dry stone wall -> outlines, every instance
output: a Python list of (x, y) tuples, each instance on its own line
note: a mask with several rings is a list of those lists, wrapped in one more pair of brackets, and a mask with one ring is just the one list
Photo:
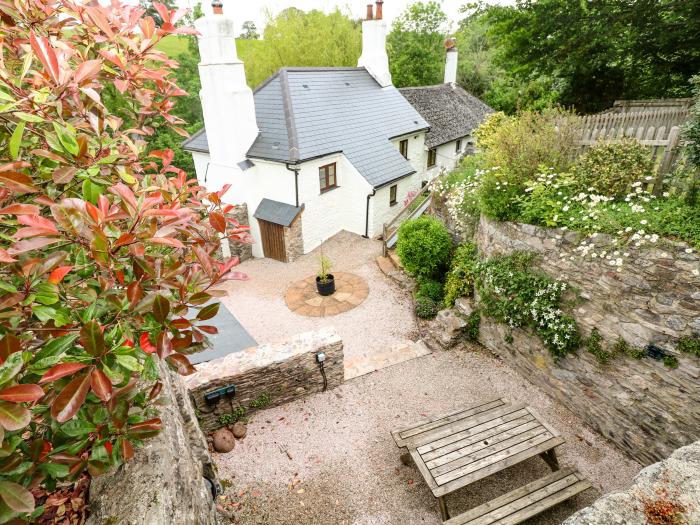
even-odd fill
[[(238, 257), (242, 262), (252, 258), (252, 243), (243, 243), (231, 240), (226, 240), (229, 248), (230, 257)], [(246, 204), (239, 204), (231, 211), (231, 217), (237, 221), (241, 226), (249, 226), (248, 209)], [(222, 260), (228, 257), (220, 250), (219, 256)]]
[[(324, 369), (326, 376), (328, 389), (338, 386), (344, 381), (343, 346), (340, 336), (331, 328), (325, 328), (319, 331), (300, 334), (288, 342), (255, 347), (197, 366), (197, 373), (186, 378), (194, 404), (198, 410), (199, 422), (204, 430), (211, 431), (224, 426), (219, 420), (220, 416), (229, 414), (239, 406), (245, 408), (247, 416), (259, 409), (276, 406), (322, 391), (325, 383), (316, 356), (322, 351), (325, 355)], [(206, 393), (231, 385), (236, 385), (236, 397), (231, 401), (224, 399), (214, 406), (208, 406), (204, 398)]]
[(581, 299), (572, 312), (584, 336), (597, 327), (608, 347), (622, 337), (631, 345), (646, 347), (650, 342), (661, 347), (679, 359), (679, 367), (671, 370), (652, 358), (638, 360), (622, 357), (602, 366), (593, 355), (582, 349), (576, 354), (554, 361), (538, 338), (522, 330), (513, 330), (487, 319), (481, 319), (480, 342), (497, 354), (526, 377), (576, 413), (630, 456), (647, 465), (668, 456), (676, 449), (700, 439), (700, 359), (675, 352), (678, 337), (700, 333), (700, 279), (692, 272), (700, 267), (697, 254), (686, 253), (687, 246), (676, 244), (634, 252), (620, 273), (611, 268), (606, 261), (584, 261), (572, 251), (578, 244), (578, 235), (524, 225), (492, 222), (482, 217), (476, 237), (481, 253), (486, 257), (520, 250), (540, 253), (539, 266), (548, 274), (577, 288)]
[[(665, 523), (700, 524), (700, 441), (675, 451), (667, 460), (648, 467), (640, 472), (628, 490), (604, 496), (598, 500), (591, 506), (578, 512), (563, 523), (563, 525), (646, 525), (652, 522), (646, 508), (651, 509), (655, 508), (674, 509)], [(677, 519), (673, 521), (674, 514)]]
[(115, 470), (92, 480), (90, 491), (90, 515), (86, 525), (214, 525), (218, 523), (212, 488), (218, 484), (213, 463), (205, 437), (200, 429), (186, 388), (181, 378), (161, 366), (161, 380), (163, 384), (160, 413), (164, 428), (159, 435), (146, 441), (143, 447), (137, 449), (133, 459)]

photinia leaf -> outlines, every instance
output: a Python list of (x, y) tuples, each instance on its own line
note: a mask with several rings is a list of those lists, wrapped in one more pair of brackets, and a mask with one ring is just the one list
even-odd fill
[(92, 80), (100, 72), (102, 65), (102, 60), (88, 60), (88, 61), (81, 63), (75, 72), (74, 77), (74, 82), (80, 83), (86, 80)]
[(17, 125), (10, 139), (8, 147), (11, 158), (15, 159), (18, 157), (21, 144), (26, 124), (24, 121), (20, 121)]
[(57, 268), (51, 272), (48, 279), (50, 283), (56, 284), (60, 283), (67, 274), (72, 270), (73, 266), (62, 266)]
[(152, 354), (157, 351), (156, 347), (150, 342), (149, 335), (148, 333), (142, 333), (140, 337), (139, 343), (142, 350), (148, 354)]
[(102, 355), (105, 349), (105, 342), (101, 327), (98, 322), (93, 320), (85, 324), (80, 331), (80, 342), (81, 344), (89, 354), (95, 357)]
[(144, 37), (147, 41), (151, 39), (155, 33), (155, 23), (154, 19), (150, 16), (146, 16), (139, 21), (139, 25)]
[(59, 125), (57, 122), (53, 122), (54, 130), (64, 150), (76, 158), (79, 154), (80, 149), (74, 132), (67, 127)]
[(208, 305), (201, 309), (197, 315), (197, 319), (201, 321), (205, 321), (211, 319), (217, 315), (220, 307), (220, 303), (213, 303)]
[(14, 243), (8, 251), (9, 255), (14, 255), (24, 253), (42, 248), (60, 241), (60, 238), (39, 237)]
[(0, 367), (0, 385), (3, 385), (11, 380), (21, 371), (24, 364), (23, 358), (21, 352), (15, 352), (10, 355)]
[(7, 333), (0, 341), (0, 364), (7, 360), (10, 355), (21, 350), (20, 341), (17, 337), (10, 333)]
[(92, 390), (103, 402), (107, 402), (111, 399), (112, 393), (112, 384), (108, 377), (100, 369), (94, 369), (91, 374), (91, 386)]
[(162, 324), (168, 317), (170, 310), (170, 302), (166, 298), (161, 295), (156, 295), (155, 299), (154, 299), (152, 312), (156, 320), (157, 321)]
[(57, 285), (49, 282), (44, 282), (46, 283), (41, 283), (34, 288), (35, 296), (35, 301), (43, 305), (51, 305), (57, 303), (59, 300)]
[(59, 83), (60, 71), (56, 54), (48, 39), (42, 36), (36, 36), (32, 30), (30, 33), (30, 42), (32, 49), (44, 66), (46, 71), (55, 83)]
[(38, 206), (29, 204), (12, 204), (1, 209), (0, 210), (0, 215), (37, 215), (40, 213), (40, 209)]
[(157, 343), (157, 348), (159, 357), (163, 358), (168, 356), (173, 353), (173, 347), (172, 342), (169, 336), (166, 332), (161, 332), (158, 338)]
[(13, 386), (0, 390), (0, 400), (16, 403), (31, 403), (37, 401), (42, 398), (45, 394), (42, 388), (35, 384), (22, 384)]
[(146, 240), (148, 243), (161, 245), (168, 246), (176, 248), (185, 248), (185, 245), (180, 241), (178, 239), (166, 237), (153, 237)]
[(134, 281), (127, 286), (127, 298), (129, 302), (132, 307), (136, 305), (143, 297), (143, 291), (138, 281)]
[(141, 439), (148, 437), (151, 437), (159, 433), (162, 428), (162, 422), (160, 418), (156, 418), (129, 426), (128, 435)]
[(9, 508), (15, 512), (20, 513), (28, 513), (33, 512), (35, 507), (34, 498), (31, 492), (24, 487), (16, 483), (7, 481), (0, 480), (0, 497)]
[(169, 356), (166, 359), (177, 371), (179, 374), (184, 376), (191, 375), (197, 372), (196, 368), (191, 364), (187, 357), (182, 354), (177, 353)]
[(142, 367), (138, 360), (135, 357), (127, 355), (116, 355), (116, 362), (121, 366), (129, 371), (138, 372), (142, 371)]
[(31, 422), (31, 414), (29, 410), (22, 405), (0, 401), (0, 425), (10, 432), (20, 430), (26, 427)]
[(21, 173), (13, 171), (8, 171), (6, 172), (0, 172), (0, 183), (6, 186), (10, 190), (16, 193), (21, 194), (34, 193), (39, 191), (33, 184), (31, 177)]
[(64, 167), (58, 168), (53, 172), (52, 177), (53, 181), (57, 184), (67, 184), (73, 180), (78, 170), (74, 167), (70, 166), (66, 166)]
[(72, 375), (88, 366), (88, 365), (80, 363), (62, 363), (53, 367), (41, 378), (40, 383), (52, 382), (67, 376)]
[(226, 221), (223, 215), (217, 212), (212, 212), (209, 217), (209, 221), (212, 227), (216, 230), (221, 233), (226, 233)]
[(120, 455), (124, 461), (128, 461), (134, 457), (134, 448), (130, 441), (125, 438), (120, 438), (119, 449)]
[(97, 428), (91, 422), (78, 418), (67, 422), (60, 427), (60, 431), (71, 437), (81, 437), (97, 431)]
[(59, 394), (51, 405), (51, 415), (58, 423), (65, 423), (74, 417), (82, 406), (90, 389), (90, 374), (84, 374), (74, 378)]
[(153, 400), (157, 398), (160, 394), (162, 390), (163, 386), (162, 382), (158, 381), (152, 388), (149, 394), (148, 400)]

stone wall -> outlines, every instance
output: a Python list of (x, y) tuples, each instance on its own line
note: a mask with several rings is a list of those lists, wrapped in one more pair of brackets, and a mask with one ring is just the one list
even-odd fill
[[(238, 257), (242, 262), (252, 258), (252, 243), (242, 243), (234, 240), (224, 239), (221, 244), (227, 243), (229, 248), (229, 255), (227, 255), (220, 250), (220, 254), (221, 259), (225, 259), (229, 257)], [(231, 215), (241, 226), (249, 226), (248, 209), (246, 204), (238, 204), (232, 211)]]
[(296, 260), (304, 254), (302, 220), (302, 213), (291, 223), (290, 227), (284, 228), (285, 244), (287, 258), (287, 262), (290, 263)]
[[(609, 347), (622, 337), (630, 344), (641, 347), (654, 343), (679, 359), (679, 368), (674, 370), (650, 358), (639, 360), (619, 357), (606, 365), (600, 365), (594, 356), (582, 349), (575, 355), (554, 361), (539, 339), (521, 330), (514, 330), (486, 319), (481, 320), (480, 342), (497, 354), (526, 377), (565, 405), (632, 457), (646, 465), (666, 457), (675, 449), (700, 439), (700, 360), (674, 351), (679, 336), (700, 332), (700, 279), (692, 273), (700, 267), (698, 255), (686, 253), (686, 246), (678, 244), (632, 252), (627, 264), (618, 272), (605, 261), (584, 260), (571, 252), (578, 244), (578, 235), (523, 225), (492, 222), (482, 218), (477, 234), (477, 242), (484, 257), (518, 250), (533, 251), (541, 255), (539, 265), (547, 274), (577, 287), (581, 300), (572, 312), (584, 337), (597, 327)], [(506, 343), (507, 334), (512, 334), (513, 344)]]
[(93, 479), (90, 488), (90, 514), (87, 525), (214, 525), (218, 523), (212, 490), (218, 483), (206, 440), (199, 426), (186, 388), (181, 378), (161, 367), (162, 388), (160, 414), (164, 427), (160, 434), (146, 441), (143, 447), (137, 449), (134, 458), (114, 471)]
[(648, 467), (637, 476), (628, 490), (607, 495), (598, 500), (591, 506), (580, 511), (565, 521), (562, 525), (645, 525), (651, 522), (644, 505), (652, 507), (656, 504), (668, 508), (677, 508), (679, 521), (668, 520), (664, 523), (673, 523), (696, 524), (700, 522), (700, 441), (691, 445), (678, 450), (668, 459)]
[[(219, 421), (219, 416), (230, 413), (238, 406), (246, 408), (246, 416), (260, 409), (283, 404), (323, 390), (324, 382), (316, 356), (320, 351), (326, 354), (324, 365), (329, 390), (340, 385), (344, 379), (344, 361), (342, 340), (332, 328), (325, 328), (320, 331), (300, 334), (289, 342), (265, 345), (234, 353), (226, 357), (196, 366), (197, 373), (186, 378), (190, 394), (198, 411), (200, 424), (204, 430), (211, 431), (223, 426)], [(230, 385), (236, 385), (236, 395), (232, 401), (224, 399), (214, 406), (208, 406), (203, 398), (206, 393)]]

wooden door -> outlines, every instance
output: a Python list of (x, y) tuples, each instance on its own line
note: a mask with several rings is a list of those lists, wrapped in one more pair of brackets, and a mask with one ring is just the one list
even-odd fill
[(281, 226), (264, 220), (258, 219), (259, 225), (260, 226), (263, 249), (265, 257), (274, 259), (283, 262), (287, 262), (285, 241), (284, 236), (284, 228)]

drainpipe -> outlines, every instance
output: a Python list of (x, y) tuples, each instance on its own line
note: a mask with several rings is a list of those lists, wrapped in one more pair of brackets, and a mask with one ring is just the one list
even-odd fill
[(286, 163), (288, 164), (285, 164), (287, 170), (295, 173), (295, 200), (297, 209), (300, 205), (299, 200), (299, 183), (298, 178), (300, 169), (297, 164), (295, 168), (290, 168), (290, 164)]
[(366, 226), (364, 238), (369, 238), (369, 213), (370, 199), (375, 196), (377, 192), (376, 188), (375, 188), (372, 193), (367, 195), (366, 212)]

